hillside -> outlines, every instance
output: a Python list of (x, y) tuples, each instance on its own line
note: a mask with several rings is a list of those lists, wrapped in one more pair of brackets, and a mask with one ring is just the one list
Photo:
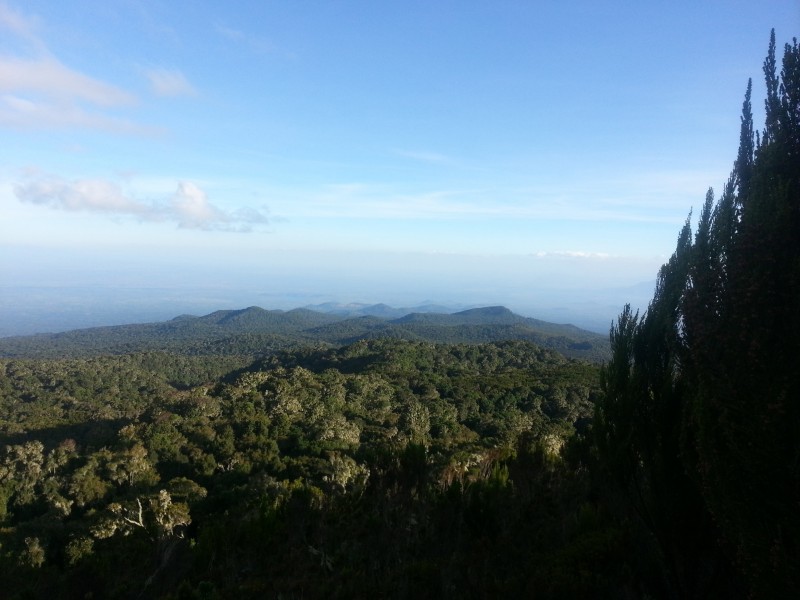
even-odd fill
[[(573, 448), (564, 456), (579, 453), (599, 389), (599, 368), (523, 342), (459, 345), (383, 339), (359, 342), (342, 348), (278, 353), (226, 374), (220, 357), (178, 357), (155, 353), (66, 360), (0, 360), (0, 524), (0, 571), (14, 598), (269, 598), (439, 597), (443, 585), (449, 597), (523, 597), (527, 589), (551, 589), (557, 598), (598, 591), (614, 594), (628, 584), (632, 553), (618, 525), (592, 503), (589, 473), (560, 459), (559, 448)], [(269, 317), (257, 312), (208, 315), (205, 324)], [(586, 551), (564, 563), (575, 545)], [(493, 572), (493, 577), (474, 577), (474, 570)], [(579, 581), (570, 577), (572, 565), (582, 573)], [(174, 378), (188, 374), (197, 386)]]
[[(164, 351), (189, 355), (261, 355), (311, 345), (336, 348), (359, 340), (388, 338), (437, 343), (484, 343), (511, 340), (532, 342), (557, 351), (568, 357), (600, 362), (608, 359), (608, 340), (603, 336), (568, 325), (560, 325), (520, 316), (504, 307), (475, 308), (451, 314), (435, 313), (410, 313), (398, 318), (388, 318), (377, 315), (349, 316), (300, 308), (288, 311), (263, 309), (255, 306), (239, 310), (220, 310), (201, 317), (182, 315), (166, 322), (81, 329), (62, 333), (0, 338), (0, 358), (39, 358), (82, 357), (150, 351)], [(374, 312), (392, 315), (393, 311), (381, 304)]]

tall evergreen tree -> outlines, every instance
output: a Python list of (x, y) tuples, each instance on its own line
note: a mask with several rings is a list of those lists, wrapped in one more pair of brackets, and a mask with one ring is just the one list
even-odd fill
[[(748, 83), (742, 110), (739, 148), (732, 173), (716, 203), (712, 190), (707, 195), (692, 243), (688, 222), (681, 233), (676, 252), (660, 273), (655, 295), (643, 318), (630, 328), (630, 310), (627, 306), (611, 336), (614, 353), (605, 373), (626, 372), (626, 376), (604, 377), (605, 400), (598, 406), (598, 450), (608, 465), (618, 469), (622, 453), (647, 482), (646, 494), (634, 494), (634, 504), (648, 503), (649, 518), (645, 521), (658, 541), (679, 594), (721, 593), (726, 584), (710, 574), (725, 568), (725, 560), (714, 552), (717, 544), (732, 557), (752, 597), (781, 597), (800, 586), (800, 321), (800, 49), (796, 40), (785, 46), (781, 72), (777, 74), (775, 34), (773, 30), (764, 67), (766, 85), (765, 124), (761, 134), (755, 137), (751, 105), (752, 82)], [(697, 536), (668, 526), (679, 518), (696, 525)], [(611, 444), (608, 437), (616, 431), (631, 431)], [(619, 350), (621, 329), (631, 332), (624, 340), (626, 351)], [(625, 426), (618, 430), (610, 421), (616, 412)], [(686, 568), (700, 558), (703, 566), (693, 571)]]
[[(735, 165), (738, 213), (724, 265), (727, 280), (722, 299), (723, 311), (717, 315), (692, 307), (691, 327), (700, 328), (715, 320), (714, 335), (690, 349), (697, 363), (693, 385), (695, 390), (693, 427), (696, 433), (699, 464), (707, 506), (722, 530), (726, 544), (737, 554), (742, 571), (758, 594), (774, 596), (798, 584), (800, 524), (797, 511), (800, 494), (800, 362), (800, 146), (796, 125), (800, 87), (795, 72), (800, 51), (796, 42), (785, 46), (781, 78), (776, 75), (774, 31), (764, 69), (767, 90), (765, 127), (750, 170), (741, 158)], [(744, 122), (739, 157), (746, 157), (753, 146)], [(721, 221), (711, 231), (718, 236), (729, 226)]]
[(726, 563), (720, 559), (714, 537), (714, 525), (704, 508), (699, 488), (690, 475), (682, 452), (684, 416), (688, 397), (683, 370), (684, 325), (681, 309), (687, 288), (692, 250), (691, 230), (688, 219), (679, 237), (676, 253), (660, 270), (654, 296), (641, 320), (626, 306), (611, 334), (612, 359), (601, 372), (601, 386), (605, 395), (596, 412), (595, 429), (598, 448), (606, 464), (627, 493), (636, 518), (652, 536), (666, 576), (664, 594), (674, 598), (703, 598), (729, 591), (729, 581), (719, 576)]

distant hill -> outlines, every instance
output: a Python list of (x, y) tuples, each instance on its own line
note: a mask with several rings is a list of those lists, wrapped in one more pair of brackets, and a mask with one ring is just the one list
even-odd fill
[(482, 343), (509, 340), (528, 341), (557, 351), (568, 357), (600, 362), (609, 359), (608, 338), (570, 325), (561, 325), (520, 316), (501, 306), (470, 309), (450, 314), (438, 312), (413, 312), (397, 316), (397, 309), (384, 305), (369, 305), (345, 314), (332, 311), (324, 312), (303, 308), (286, 311), (265, 309), (254, 306), (239, 310), (219, 310), (203, 316), (182, 315), (164, 322), (79, 329), (62, 333), (0, 338), (0, 358), (54, 358), (95, 356), (105, 354), (124, 354), (143, 351), (164, 351), (189, 355), (266, 355), (276, 351), (307, 346), (337, 347), (363, 339), (391, 338), (438, 343)]
[(393, 307), (382, 303), (376, 304), (354, 303), (349, 303), (345, 304), (333, 302), (305, 306), (305, 308), (313, 311), (353, 317), (360, 316), (374, 316), (389, 319), (394, 319), (399, 318), (410, 313), (442, 313), (446, 314), (452, 312), (452, 308), (441, 305), (433, 304), (425, 304), (413, 307), (405, 308)]

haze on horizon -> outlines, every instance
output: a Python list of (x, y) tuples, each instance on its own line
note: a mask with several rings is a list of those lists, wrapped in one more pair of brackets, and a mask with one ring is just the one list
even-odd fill
[(379, 303), (408, 307), (428, 302), (463, 306), (501, 304), (523, 314), (603, 330), (628, 300), (644, 308), (659, 266), (667, 259), (690, 209), (700, 207), (709, 185), (719, 190), (729, 174), (738, 141), (739, 112), (748, 77), (754, 78), (754, 105), (763, 102), (762, 61), (773, 26), (780, 46), (794, 35), (800, 22), (800, 2), (780, 0), (756, 7), (742, 1), (642, 3), (624, 1), (528, 2), (192, 2), (0, 1), (0, 206), (0, 336), (115, 322), (127, 314), (131, 322), (250, 305), (284, 309), (324, 301)]

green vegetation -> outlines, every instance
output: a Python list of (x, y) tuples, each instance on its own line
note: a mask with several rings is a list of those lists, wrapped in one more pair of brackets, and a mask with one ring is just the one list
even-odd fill
[(524, 319), (500, 307), (445, 315), (413, 314), (391, 321), (374, 317), (348, 319), (306, 311), (226, 311), (162, 323), (3, 340), (0, 367), (0, 566), (5, 598), (518, 598), (785, 598), (800, 590), (800, 218), (800, 46), (787, 44), (778, 77), (774, 33), (765, 65), (767, 88), (765, 129), (754, 135), (749, 84), (742, 113), (740, 148), (730, 179), (717, 202), (710, 191), (693, 236), (688, 219), (671, 260), (661, 268), (653, 300), (642, 316), (626, 307), (611, 330), (607, 364), (566, 357), (598, 358), (604, 347), (584, 331)]
[(391, 338), (440, 343), (479, 343), (507, 340), (527, 341), (556, 350), (569, 357), (599, 362), (609, 358), (608, 341), (605, 337), (568, 325), (559, 325), (520, 316), (503, 307), (475, 309), (452, 314), (411, 314), (392, 320), (372, 316), (351, 318), (302, 309), (269, 311), (254, 306), (243, 310), (218, 311), (202, 317), (182, 316), (167, 322), (94, 328), (63, 333), (4, 338), (0, 339), (0, 358), (47, 358), (82, 357), (150, 351), (197, 355), (219, 355), (260, 356), (282, 350), (295, 349), (311, 345), (330, 347), (342, 346), (363, 339)]
[[(412, 596), (525, 594), (528, 589), (551, 589), (553, 594), (625, 587), (628, 577), (621, 565), (605, 571), (623, 552), (627, 537), (585, 494), (593, 483), (578, 458), (586, 451), (585, 425), (592, 413), (599, 389), (599, 369), (522, 341), (477, 345), (439, 345), (398, 340), (371, 340), (332, 350), (304, 350), (273, 355), (209, 384), (190, 386), (174, 377), (176, 368), (195, 381), (215, 360), (152, 354), (66, 360), (8, 360), (0, 363), (3, 375), (1, 433), (7, 442), (0, 458), (0, 562), (8, 589), (39, 597), (133, 597), (144, 596), (295, 597)], [(584, 568), (583, 578), (575, 581), (564, 572), (567, 565)]]
[(747, 88), (741, 120), (740, 147), (733, 171), (718, 201), (709, 190), (693, 240), (688, 221), (681, 233), (675, 253), (660, 273), (655, 296), (643, 317), (625, 309), (611, 333), (613, 358), (603, 371), (604, 399), (599, 405), (595, 424), (601, 458), (629, 500), (629, 507), (655, 539), (665, 558), (670, 584), (680, 597), (710, 597), (721, 579), (735, 575), (754, 597), (778, 598), (800, 589), (800, 403), (800, 139), (800, 46), (786, 44), (780, 78), (777, 74), (774, 31), (764, 69), (767, 86), (765, 129), (755, 136), (751, 110), (751, 83)]

